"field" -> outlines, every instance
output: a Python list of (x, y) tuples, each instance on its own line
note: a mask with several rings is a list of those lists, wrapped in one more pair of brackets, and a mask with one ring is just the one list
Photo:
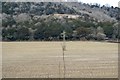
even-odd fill
[(0, 42), (0, 80), (2, 77), (2, 42)]
[[(3, 69), (2, 77), (5, 78), (59, 78), (57, 77), (62, 78), (64, 77), (63, 73), (64, 73), (63, 55), (62, 48), (61, 49), (62, 42), (3, 42), (2, 45), (3, 54), (2, 55), (3, 62), (2, 71)], [(118, 76), (118, 45), (117, 43), (97, 42), (90, 42), (84, 41), (86, 42), (79, 41), (71, 42), (73, 41), (69, 41), (67, 42), (66, 42), (65, 61), (65, 67), (66, 65), (65, 73), (65, 77), (68, 78), (117, 78)]]

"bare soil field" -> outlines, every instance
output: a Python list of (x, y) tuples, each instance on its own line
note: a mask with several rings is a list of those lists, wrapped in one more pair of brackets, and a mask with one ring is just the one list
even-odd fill
[(2, 42), (0, 42), (0, 79), (2, 79)]
[[(2, 56), (3, 63), (2, 66), (2, 77), (5, 78), (62, 78), (64, 77), (63, 73), (64, 73), (62, 50), (62, 42), (3, 42), (2, 45), (2, 51), (3, 49)], [(68, 41), (70, 42), (66, 42), (65, 61), (66, 70), (65, 71), (65, 77), (68, 78), (117, 78), (118, 76), (118, 45), (117, 43), (97, 42), (92, 42), (84, 41), (86, 42), (78, 41), (74, 41), (76, 42)]]

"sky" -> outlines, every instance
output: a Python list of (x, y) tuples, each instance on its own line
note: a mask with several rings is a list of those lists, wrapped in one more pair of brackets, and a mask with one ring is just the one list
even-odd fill
[(99, 3), (101, 5), (109, 4), (111, 6), (118, 7), (118, 3), (120, 0), (79, 0), (80, 2), (87, 3)]

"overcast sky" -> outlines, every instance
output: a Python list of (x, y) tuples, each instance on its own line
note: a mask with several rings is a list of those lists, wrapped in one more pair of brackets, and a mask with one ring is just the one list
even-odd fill
[(120, 0), (78, 0), (85, 3), (98, 3), (102, 5), (109, 4), (111, 6), (118, 7), (118, 3)]

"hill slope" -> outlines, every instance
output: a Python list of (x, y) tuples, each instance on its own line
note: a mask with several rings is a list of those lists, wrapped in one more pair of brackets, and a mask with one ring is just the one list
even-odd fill
[(114, 39), (119, 37), (117, 31), (118, 33), (118, 22), (120, 19), (120, 14), (119, 16), (120, 10), (120, 9), (116, 7), (117, 8), (112, 7), (108, 7), (104, 6), (100, 7), (98, 4), (94, 5), (84, 4), (85, 3), (67, 2), (61, 2), (63, 3), (55, 2), (41, 2), (37, 3), (33, 2), (3, 2), (2, 5), (2, 26), (3, 40), (13, 40), (11, 41), (18, 40), (48, 40), (52, 39), (59, 40), (61, 39), (61, 34), (64, 29), (66, 31), (67, 39), (79, 39), (82, 37), (84, 37), (88, 39), (88, 37), (91, 38), (91, 37), (95, 39), (99, 37), (100, 38), (105, 39), (105, 37), (111, 38), (114, 37)]

